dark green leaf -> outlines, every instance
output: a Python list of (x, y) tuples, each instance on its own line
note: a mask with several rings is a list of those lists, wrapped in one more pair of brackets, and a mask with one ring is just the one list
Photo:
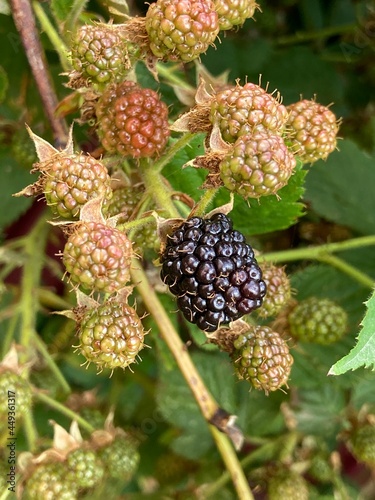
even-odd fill
[(75, 3), (75, 0), (51, 0), (51, 7), (52, 11), (56, 18), (60, 21), (66, 21), (67, 18), (70, 13), (74, 3)]
[[(247, 235), (252, 235), (261, 234), (288, 228), (303, 214), (304, 206), (299, 201), (304, 192), (303, 185), (306, 172), (302, 170), (297, 170), (291, 178), (288, 184), (278, 192), (278, 198), (274, 195), (262, 197), (258, 200), (254, 199), (245, 200), (239, 196), (235, 196), (235, 204), (231, 216), (235, 222), (236, 229)], [(215, 206), (219, 206), (229, 201), (229, 192), (223, 188), (215, 199)]]
[(339, 143), (340, 151), (333, 152), (328, 158), (326, 162), (321, 161), (312, 166), (306, 180), (306, 199), (318, 214), (337, 223), (348, 226), (363, 234), (375, 234), (375, 201), (373, 190), (375, 183), (374, 155), (370, 156), (364, 153), (351, 140), (344, 140)]
[(8, 78), (6, 73), (2, 66), (0, 66), (0, 102), (1, 102), (5, 99), (9, 84)]

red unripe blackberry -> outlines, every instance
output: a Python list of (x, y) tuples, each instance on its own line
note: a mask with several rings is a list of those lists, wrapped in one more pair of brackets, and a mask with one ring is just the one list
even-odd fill
[(161, 256), (162, 267), (161, 278), (168, 286), (172, 294), (178, 297), (177, 302), (179, 308), (187, 320), (196, 324), (201, 329), (208, 332), (216, 331), (220, 325), (229, 323), (251, 312), (261, 306), (266, 290), (261, 271), (254, 257), (254, 252), (241, 233), (232, 229), (232, 222), (225, 214), (215, 214), (209, 219), (194, 217), (189, 219), (169, 236), (166, 247)]
[(229, 30), (236, 26), (242, 26), (246, 19), (253, 17), (254, 13), (258, 6), (254, 0), (213, 0), (219, 17), (219, 24), (220, 30)]
[(240, 136), (221, 162), (219, 166), (221, 180), (226, 188), (237, 193), (245, 198), (257, 198), (274, 194), (287, 184), (296, 166), (296, 159), (289, 150), (280, 136), (268, 130), (255, 130), (254, 133)]
[(78, 72), (80, 76), (96, 89), (100, 90), (110, 83), (121, 81), (129, 71), (131, 67), (131, 63), (128, 56), (126, 46), (122, 39), (116, 31), (115, 26), (100, 24), (88, 25), (81, 26), (73, 40), (71, 50), (71, 56), (73, 68)]
[(81, 352), (89, 362), (95, 363), (99, 369), (107, 368), (112, 369), (119, 367), (125, 368), (136, 361), (138, 354), (144, 345), (144, 330), (140, 319), (136, 311), (125, 302), (123, 300), (119, 301), (114, 298), (108, 300), (101, 305), (85, 311), (78, 321), (78, 334), (80, 342), (80, 348)]
[(232, 357), (235, 362), (235, 369), (237, 374), (240, 379), (248, 380), (255, 389), (263, 390), (267, 393), (278, 389), (287, 383), (293, 362), (293, 359), (289, 352), (288, 346), (278, 333), (265, 326), (249, 326), (249, 331), (239, 335), (233, 342), (234, 350), (232, 353)]
[(295, 154), (305, 163), (313, 163), (320, 159), (326, 159), (329, 154), (335, 150), (337, 141), (337, 135), (339, 127), (339, 123), (334, 113), (328, 108), (312, 100), (302, 100), (286, 107), (289, 114), (287, 123), (288, 139)]
[(324, 298), (311, 297), (298, 303), (288, 316), (289, 330), (291, 335), (297, 339), (303, 341), (326, 345), (336, 342), (346, 333), (347, 327), (347, 314), (339, 305), (332, 301)]
[(72, 282), (79, 285), (84, 289), (102, 291), (108, 293), (112, 293), (124, 287), (130, 278), (130, 269), (132, 253), (132, 244), (125, 234), (116, 229), (99, 222), (78, 222), (68, 239), (63, 252), (63, 262)]
[(80, 208), (89, 200), (99, 196), (103, 196), (105, 205), (112, 195), (112, 190), (110, 186), (110, 178), (106, 166), (100, 161), (88, 155), (82, 154), (75, 154), (71, 155), (63, 153), (59, 153), (46, 162), (39, 163), (37, 167), (42, 173), (42, 177), (43, 189), (47, 203), (51, 208), (54, 214), (63, 218), (72, 219), (79, 217)]
[(218, 15), (215, 10), (215, 4), (210, 0), (159, 0), (151, 4), (146, 15), (146, 30), (148, 34), (151, 50), (156, 57), (167, 60), (188, 62), (195, 59), (212, 45), (219, 31)]
[(267, 292), (263, 302), (262, 306), (258, 311), (258, 316), (266, 318), (277, 315), (280, 311), (289, 301), (291, 297), (291, 283), (283, 267), (276, 266), (270, 263), (262, 263), (261, 266), (263, 276), (263, 280), (266, 282)]
[(248, 83), (243, 86), (237, 85), (217, 93), (211, 103), (210, 118), (211, 123), (218, 125), (224, 140), (230, 143), (234, 143), (241, 135), (252, 134), (255, 129), (267, 129), (276, 133), (280, 133), (287, 122), (288, 114), (286, 108), (276, 99), (259, 86), (253, 83)]
[(124, 156), (130, 156), (134, 158), (158, 156), (166, 146), (170, 133), (168, 121), (168, 107), (154, 90), (140, 87), (135, 83), (129, 80), (119, 84), (109, 86), (100, 98), (97, 105), (96, 111), (98, 122), (98, 132), (103, 146), (110, 153), (118, 153)]

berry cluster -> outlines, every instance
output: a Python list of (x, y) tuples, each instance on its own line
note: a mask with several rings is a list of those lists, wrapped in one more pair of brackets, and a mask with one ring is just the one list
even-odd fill
[(161, 257), (162, 267), (161, 276), (171, 292), (178, 297), (177, 304), (187, 320), (198, 325), (200, 329), (209, 332), (215, 331), (221, 325), (235, 320), (261, 306), (266, 290), (261, 271), (254, 257), (254, 252), (241, 233), (232, 229), (232, 222), (226, 215), (218, 213), (207, 220), (197, 217), (189, 219), (169, 236), (166, 247)]

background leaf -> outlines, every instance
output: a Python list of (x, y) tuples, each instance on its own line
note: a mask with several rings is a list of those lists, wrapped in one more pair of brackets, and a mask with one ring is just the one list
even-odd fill
[(362, 366), (375, 368), (375, 291), (366, 303), (367, 311), (361, 324), (362, 328), (359, 333), (356, 346), (345, 356), (332, 366), (329, 373), (332, 375), (340, 375), (350, 370), (354, 370)]
[(375, 183), (375, 155), (371, 156), (360, 150), (356, 144), (349, 140), (344, 140), (339, 143), (340, 151), (333, 152), (328, 158), (326, 162), (320, 161), (313, 166), (306, 179), (306, 199), (316, 213), (337, 223), (348, 226), (357, 232), (364, 234), (375, 234), (375, 200), (373, 190)]

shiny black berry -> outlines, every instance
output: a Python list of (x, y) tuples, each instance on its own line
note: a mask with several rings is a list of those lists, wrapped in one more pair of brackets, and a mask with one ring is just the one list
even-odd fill
[(239, 231), (233, 230), (232, 222), (225, 214), (215, 214), (209, 219), (194, 217), (189, 219), (168, 237), (166, 247), (161, 257), (162, 268), (161, 277), (173, 295), (177, 296), (178, 307), (188, 321), (196, 324), (201, 329), (208, 332), (214, 331), (221, 326), (250, 313), (261, 306), (266, 292), (266, 286), (250, 245), (246, 243), (245, 238)]

